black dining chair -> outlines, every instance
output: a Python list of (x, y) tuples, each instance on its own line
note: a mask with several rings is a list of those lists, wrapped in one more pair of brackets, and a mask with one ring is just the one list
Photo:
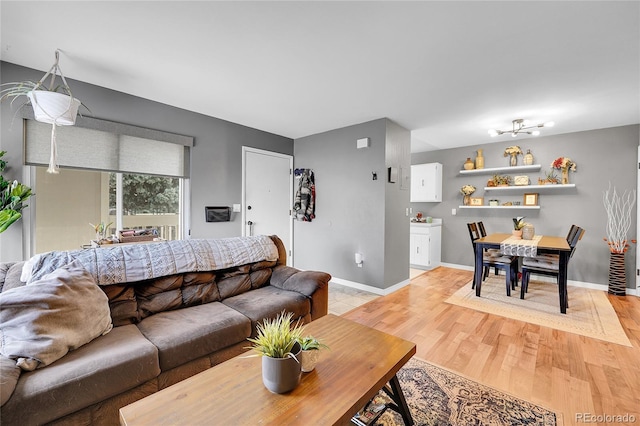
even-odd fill
[[(485, 227), (482, 221), (477, 221), (476, 224), (481, 238), (485, 237), (487, 234)], [(490, 249), (485, 249), (485, 252), (492, 254), (499, 253), (500, 251), (499, 249), (493, 248), (488, 248)], [(489, 267), (485, 267), (483, 273), (483, 280), (487, 278), (489, 274), (490, 270), (490, 268)], [(499, 275), (499, 268), (495, 266), (494, 271), (495, 269), (495, 275)]]
[[(498, 251), (496, 252), (487, 252), (483, 253), (483, 263), (482, 267), (484, 268), (483, 277), (483, 282), (486, 278), (488, 268), (494, 267), (505, 270), (506, 276), (506, 290), (507, 296), (511, 296), (511, 290), (514, 289), (517, 283), (518, 265), (518, 256), (504, 256)], [(476, 253), (476, 246), (475, 241), (481, 237), (476, 223), (467, 223), (467, 225), (474, 252), (474, 260)], [(475, 278), (472, 284), (473, 289), (475, 286)]]
[[(559, 254), (541, 254), (535, 257), (524, 257), (522, 267), (522, 277), (520, 298), (523, 299), (528, 290), (528, 286), (531, 273), (555, 277), (557, 282), (559, 278)], [(567, 241), (570, 247), (569, 259), (573, 257), (577, 244), (583, 237), (585, 230), (573, 224), (567, 236)], [(568, 293), (565, 288), (565, 298), (568, 308)]]

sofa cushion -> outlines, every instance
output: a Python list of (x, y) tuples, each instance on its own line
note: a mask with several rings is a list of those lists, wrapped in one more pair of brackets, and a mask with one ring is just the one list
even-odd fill
[(16, 365), (16, 361), (0, 355), (0, 406), (4, 405), (6, 401), (10, 398), (15, 388), (21, 372), (21, 369)]
[(216, 277), (215, 272), (211, 271), (207, 272), (197, 272), (184, 274), (182, 291), (183, 303), (184, 306), (191, 306), (220, 300), (220, 296), (216, 282)]
[(327, 285), (331, 277), (328, 273), (313, 271), (301, 271), (291, 267), (285, 266), (278, 266), (274, 268), (271, 280), (271, 285), (286, 290), (296, 291), (309, 297), (322, 285)]
[(311, 307), (309, 298), (297, 292), (284, 290), (273, 286), (268, 285), (237, 296), (231, 297), (222, 301), (222, 303), (241, 313), (252, 320), (252, 331), (256, 329), (257, 322), (265, 318), (274, 318), (278, 314), (284, 310), (295, 313), (293, 319), (303, 318), (310, 314)]
[(19, 367), (28, 371), (46, 366), (62, 357), (69, 351), (76, 349), (97, 337), (110, 331), (112, 326), (107, 297), (96, 284), (91, 276), (79, 262), (73, 262), (46, 275), (41, 279), (25, 286), (12, 289), (0, 293), (0, 354), (16, 360)]
[(21, 274), (22, 269), (25, 262), (21, 261), (22, 262), (7, 262), (0, 264), (0, 292), (13, 288), (23, 286), (27, 283), (20, 280)]
[(71, 413), (131, 389), (159, 375), (158, 354), (156, 347), (147, 340), (133, 324), (114, 328), (110, 333), (96, 339), (64, 357), (46, 368), (28, 372), (23, 372), (12, 397), (1, 409), (1, 424), (42, 424)]
[(242, 314), (218, 302), (207, 303), (178, 310), (159, 313), (144, 319), (137, 325), (144, 336), (158, 348), (161, 370), (165, 371), (244, 340), (251, 335), (251, 322)]
[(120, 285), (112, 285), (100, 286), (107, 296), (109, 300), (109, 306), (114, 327), (129, 324), (134, 324), (140, 321), (137, 302), (135, 292), (133, 286), (126, 284), (122, 284)]
[(217, 284), (220, 294), (221, 301), (227, 298), (235, 295), (244, 293), (251, 290), (252, 286), (250, 278), (248, 274), (243, 274), (241, 275), (237, 275), (226, 278), (220, 279)]
[(139, 282), (134, 285), (140, 318), (144, 318), (159, 312), (180, 308), (182, 305), (182, 296), (181, 287), (183, 283), (183, 274), (177, 274)]

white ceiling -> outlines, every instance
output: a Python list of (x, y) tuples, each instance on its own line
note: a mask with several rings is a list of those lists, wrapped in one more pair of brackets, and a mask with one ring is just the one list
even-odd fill
[(523, 118), (536, 122), (554, 120), (557, 126), (541, 131), (546, 135), (640, 123), (640, 1), (606, 1), (490, 2), (486, 1), (288, 2), (140, 1), (114, 2), (0, 1), (1, 27), (0, 58), (5, 61), (45, 71), (53, 64), (55, 49), (62, 50), (60, 64), (65, 76), (288, 137), (297, 138), (386, 116), (412, 132), (412, 152), (497, 142), (513, 143), (509, 134), (492, 139), (486, 134), (489, 128), (510, 129), (512, 119)]

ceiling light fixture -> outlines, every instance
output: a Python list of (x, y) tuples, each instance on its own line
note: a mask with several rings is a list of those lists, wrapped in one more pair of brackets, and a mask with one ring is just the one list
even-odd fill
[(544, 123), (528, 126), (528, 122), (523, 119), (516, 119), (512, 121), (512, 130), (502, 130), (490, 129), (488, 132), (491, 137), (498, 136), (507, 133), (511, 133), (512, 137), (516, 137), (520, 133), (524, 133), (536, 136), (540, 134), (538, 128), (547, 127), (552, 127), (555, 123), (552, 121)]

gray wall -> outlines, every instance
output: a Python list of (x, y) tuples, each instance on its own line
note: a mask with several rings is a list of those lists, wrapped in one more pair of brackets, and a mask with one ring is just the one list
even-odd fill
[[(383, 289), (408, 278), (408, 221), (403, 212), (409, 204), (409, 192), (399, 190), (399, 184), (386, 184), (387, 131), (389, 127), (393, 144), (409, 143), (408, 133), (386, 119), (380, 119), (297, 139), (294, 144), (295, 168), (309, 168), (314, 170), (317, 196), (316, 219), (311, 222), (294, 222), (295, 266), (302, 269), (313, 269), (326, 271), (338, 278)], [(401, 235), (405, 234), (404, 241), (398, 242), (386, 237), (387, 226)], [(392, 201), (402, 204), (402, 217), (391, 217), (398, 213), (386, 208)], [(356, 139), (370, 137), (370, 147), (362, 149), (356, 149)], [(358, 268), (354, 261), (354, 252), (362, 252), (364, 259), (363, 268)], [(385, 248), (399, 246), (400, 250), (390, 251)], [(377, 172), (378, 180), (372, 180), (372, 172)], [(394, 193), (387, 198), (387, 192)]]
[[(235, 214), (232, 221), (227, 223), (206, 223), (204, 219), (204, 207), (212, 205), (229, 205), (241, 202), (241, 149), (243, 145), (290, 155), (293, 154), (293, 140), (222, 120), (85, 83), (68, 80), (75, 95), (90, 107), (93, 117), (195, 137), (195, 145), (191, 153), (191, 238), (211, 238), (241, 235), (240, 214)], [(11, 127), (14, 112), (7, 101), (0, 106), (2, 123), (0, 149), (8, 152), (7, 157), (11, 167), (7, 174), (9, 179), (22, 179), (22, 126), (18, 117)], [(22, 260), (22, 220), (0, 235), (0, 261)], [(1, 61), (1, 81), (39, 80), (45, 72), (22, 67)]]
[[(473, 266), (472, 248), (466, 226), (467, 222), (483, 220), (488, 232), (509, 232), (512, 228), (511, 218), (520, 215), (526, 216), (526, 221), (534, 224), (536, 234), (565, 235), (572, 223), (587, 229), (585, 235), (579, 244), (569, 266), (569, 279), (589, 283), (608, 284), (609, 249), (603, 240), (607, 218), (602, 201), (603, 194), (610, 182), (618, 191), (635, 189), (637, 184), (637, 154), (640, 141), (639, 125), (627, 126), (543, 137), (520, 139), (504, 138), (502, 142), (460, 148), (412, 154), (412, 164), (439, 162), (443, 164), (443, 203), (412, 203), (413, 211), (421, 211), (431, 216), (443, 218), (442, 239), (442, 261), (447, 263)], [(473, 184), (477, 189), (473, 196), (484, 196), (486, 205), (489, 198), (497, 198), (501, 202), (515, 200), (522, 201), (522, 194), (489, 192), (485, 193), (483, 189), (490, 175), (458, 175), (467, 157), (474, 159), (478, 148), (484, 149), (485, 168), (508, 166), (508, 158), (503, 157), (504, 148), (517, 143), (523, 150), (530, 149), (534, 156), (534, 163), (543, 165), (540, 172), (521, 173), (530, 176), (533, 184), (548, 171), (553, 160), (560, 156), (568, 156), (577, 163), (577, 171), (569, 175), (570, 183), (576, 183), (576, 189), (540, 192), (539, 200), (540, 210), (457, 210), (457, 215), (452, 217), (451, 210), (462, 204), (462, 196), (458, 190), (465, 184)], [(635, 288), (635, 267), (636, 245), (632, 244), (626, 256), (627, 284), (628, 288)], [(633, 210), (632, 224), (629, 237), (636, 239), (636, 206)], [(518, 157), (518, 164), (522, 165), (522, 157)]]

